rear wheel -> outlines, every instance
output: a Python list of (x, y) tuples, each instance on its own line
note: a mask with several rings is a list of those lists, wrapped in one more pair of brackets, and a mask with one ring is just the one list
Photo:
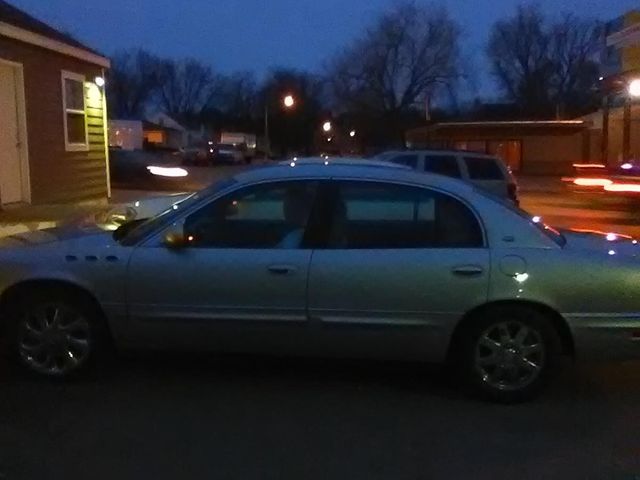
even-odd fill
[(66, 378), (75, 376), (87, 371), (106, 350), (108, 336), (106, 326), (100, 313), (90, 299), (80, 292), (63, 289), (52, 289), (31, 291), (21, 295), (12, 302), (8, 309), (10, 353), (15, 362), (31, 373), (50, 378)]
[(544, 386), (557, 367), (560, 350), (559, 338), (550, 321), (542, 314), (534, 309), (511, 306), (502, 306), (488, 309), (465, 326), (459, 338), (458, 360), (466, 381), (477, 393), (496, 401), (508, 403), (523, 401), (533, 398)]

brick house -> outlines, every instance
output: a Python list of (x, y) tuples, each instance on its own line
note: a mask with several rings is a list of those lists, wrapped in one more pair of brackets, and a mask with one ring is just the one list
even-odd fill
[(110, 195), (106, 130), (106, 105), (104, 89), (104, 72), (110, 65), (109, 59), (4, 1), (0, 0), (0, 204), (25, 203), (62, 203), (105, 198)]

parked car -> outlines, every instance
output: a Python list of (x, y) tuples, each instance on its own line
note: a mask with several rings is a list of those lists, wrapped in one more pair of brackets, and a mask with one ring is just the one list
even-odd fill
[(219, 144), (214, 147), (214, 152), (212, 158), (212, 162), (215, 164), (242, 164), (250, 162), (247, 156), (247, 149), (245, 144)]
[(467, 151), (453, 150), (407, 150), (385, 152), (375, 157), (377, 159), (405, 165), (420, 171), (439, 174), (468, 181), (496, 195), (509, 199), (518, 205), (518, 190), (516, 181), (509, 169), (500, 158), (495, 156)]
[(619, 238), (558, 232), (504, 201), (469, 184), (437, 175), (427, 175), (383, 162), (323, 158), (274, 165), (239, 173), (175, 204), (155, 217), (130, 222), (112, 233), (56, 229), (4, 238), (0, 252), (0, 311), (11, 356), (20, 366), (46, 377), (68, 377), (84, 372), (114, 344), (121, 349), (145, 348), (403, 359), (453, 363), (469, 386), (492, 399), (508, 402), (531, 398), (557, 370), (560, 354), (589, 358), (637, 357), (640, 352), (640, 297), (636, 293), (640, 273), (637, 242)]

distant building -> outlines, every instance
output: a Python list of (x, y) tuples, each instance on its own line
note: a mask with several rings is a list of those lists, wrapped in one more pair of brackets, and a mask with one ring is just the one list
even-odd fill
[(585, 120), (564, 120), (562, 121), (496, 121), (474, 122), (443, 122), (409, 130), (406, 134), (406, 147), (411, 148), (438, 148), (457, 149), (492, 154), (502, 158), (513, 172), (531, 175), (563, 175), (571, 172), (573, 163), (596, 161), (598, 152), (597, 133), (591, 132), (591, 123)]
[(56, 30), (4, 1), (0, 0), (0, 203), (54, 203), (106, 198), (109, 194), (109, 184), (104, 83), (104, 71), (111, 65), (107, 58), (67, 35)]
[(136, 120), (111, 120), (109, 123), (108, 133), (109, 131), (109, 147), (130, 151), (143, 149), (144, 138), (142, 121)]
[(605, 24), (601, 62), (602, 73), (601, 80), (601, 88), (603, 95), (602, 108), (598, 115), (600, 119), (601, 143), (600, 162), (612, 164), (633, 160), (640, 152), (634, 146), (640, 141), (637, 121), (634, 121), (633, 114), (637, 109), (631, 106), (638, 100), (630, 96), (629, 89), (631, 82), (640, 78), (640, 11), (633, 10)]
[(602, 76), (605, 78), (617, 76), (626, 72), (640, 71), (640, 11), (632, 10), (617, 18), (605, 24), (603, 39), (603, 46), (600, 59)]

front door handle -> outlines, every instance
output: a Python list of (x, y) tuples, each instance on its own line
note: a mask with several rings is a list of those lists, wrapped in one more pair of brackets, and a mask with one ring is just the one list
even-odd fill
[(293, 273), (296, 271), (296, 267), (295, 267), (291, 265), (271, 265), (267, 267), (267, 269), (271, 274), (278, 275), (288, 275)]
[(463, 265), (452, 268), (452, 273), (459, 276), (464, 276), (468, 277), (473, 276), (477, 276), (481, 275), (484, 271), (482, 267), (475, 265)]

